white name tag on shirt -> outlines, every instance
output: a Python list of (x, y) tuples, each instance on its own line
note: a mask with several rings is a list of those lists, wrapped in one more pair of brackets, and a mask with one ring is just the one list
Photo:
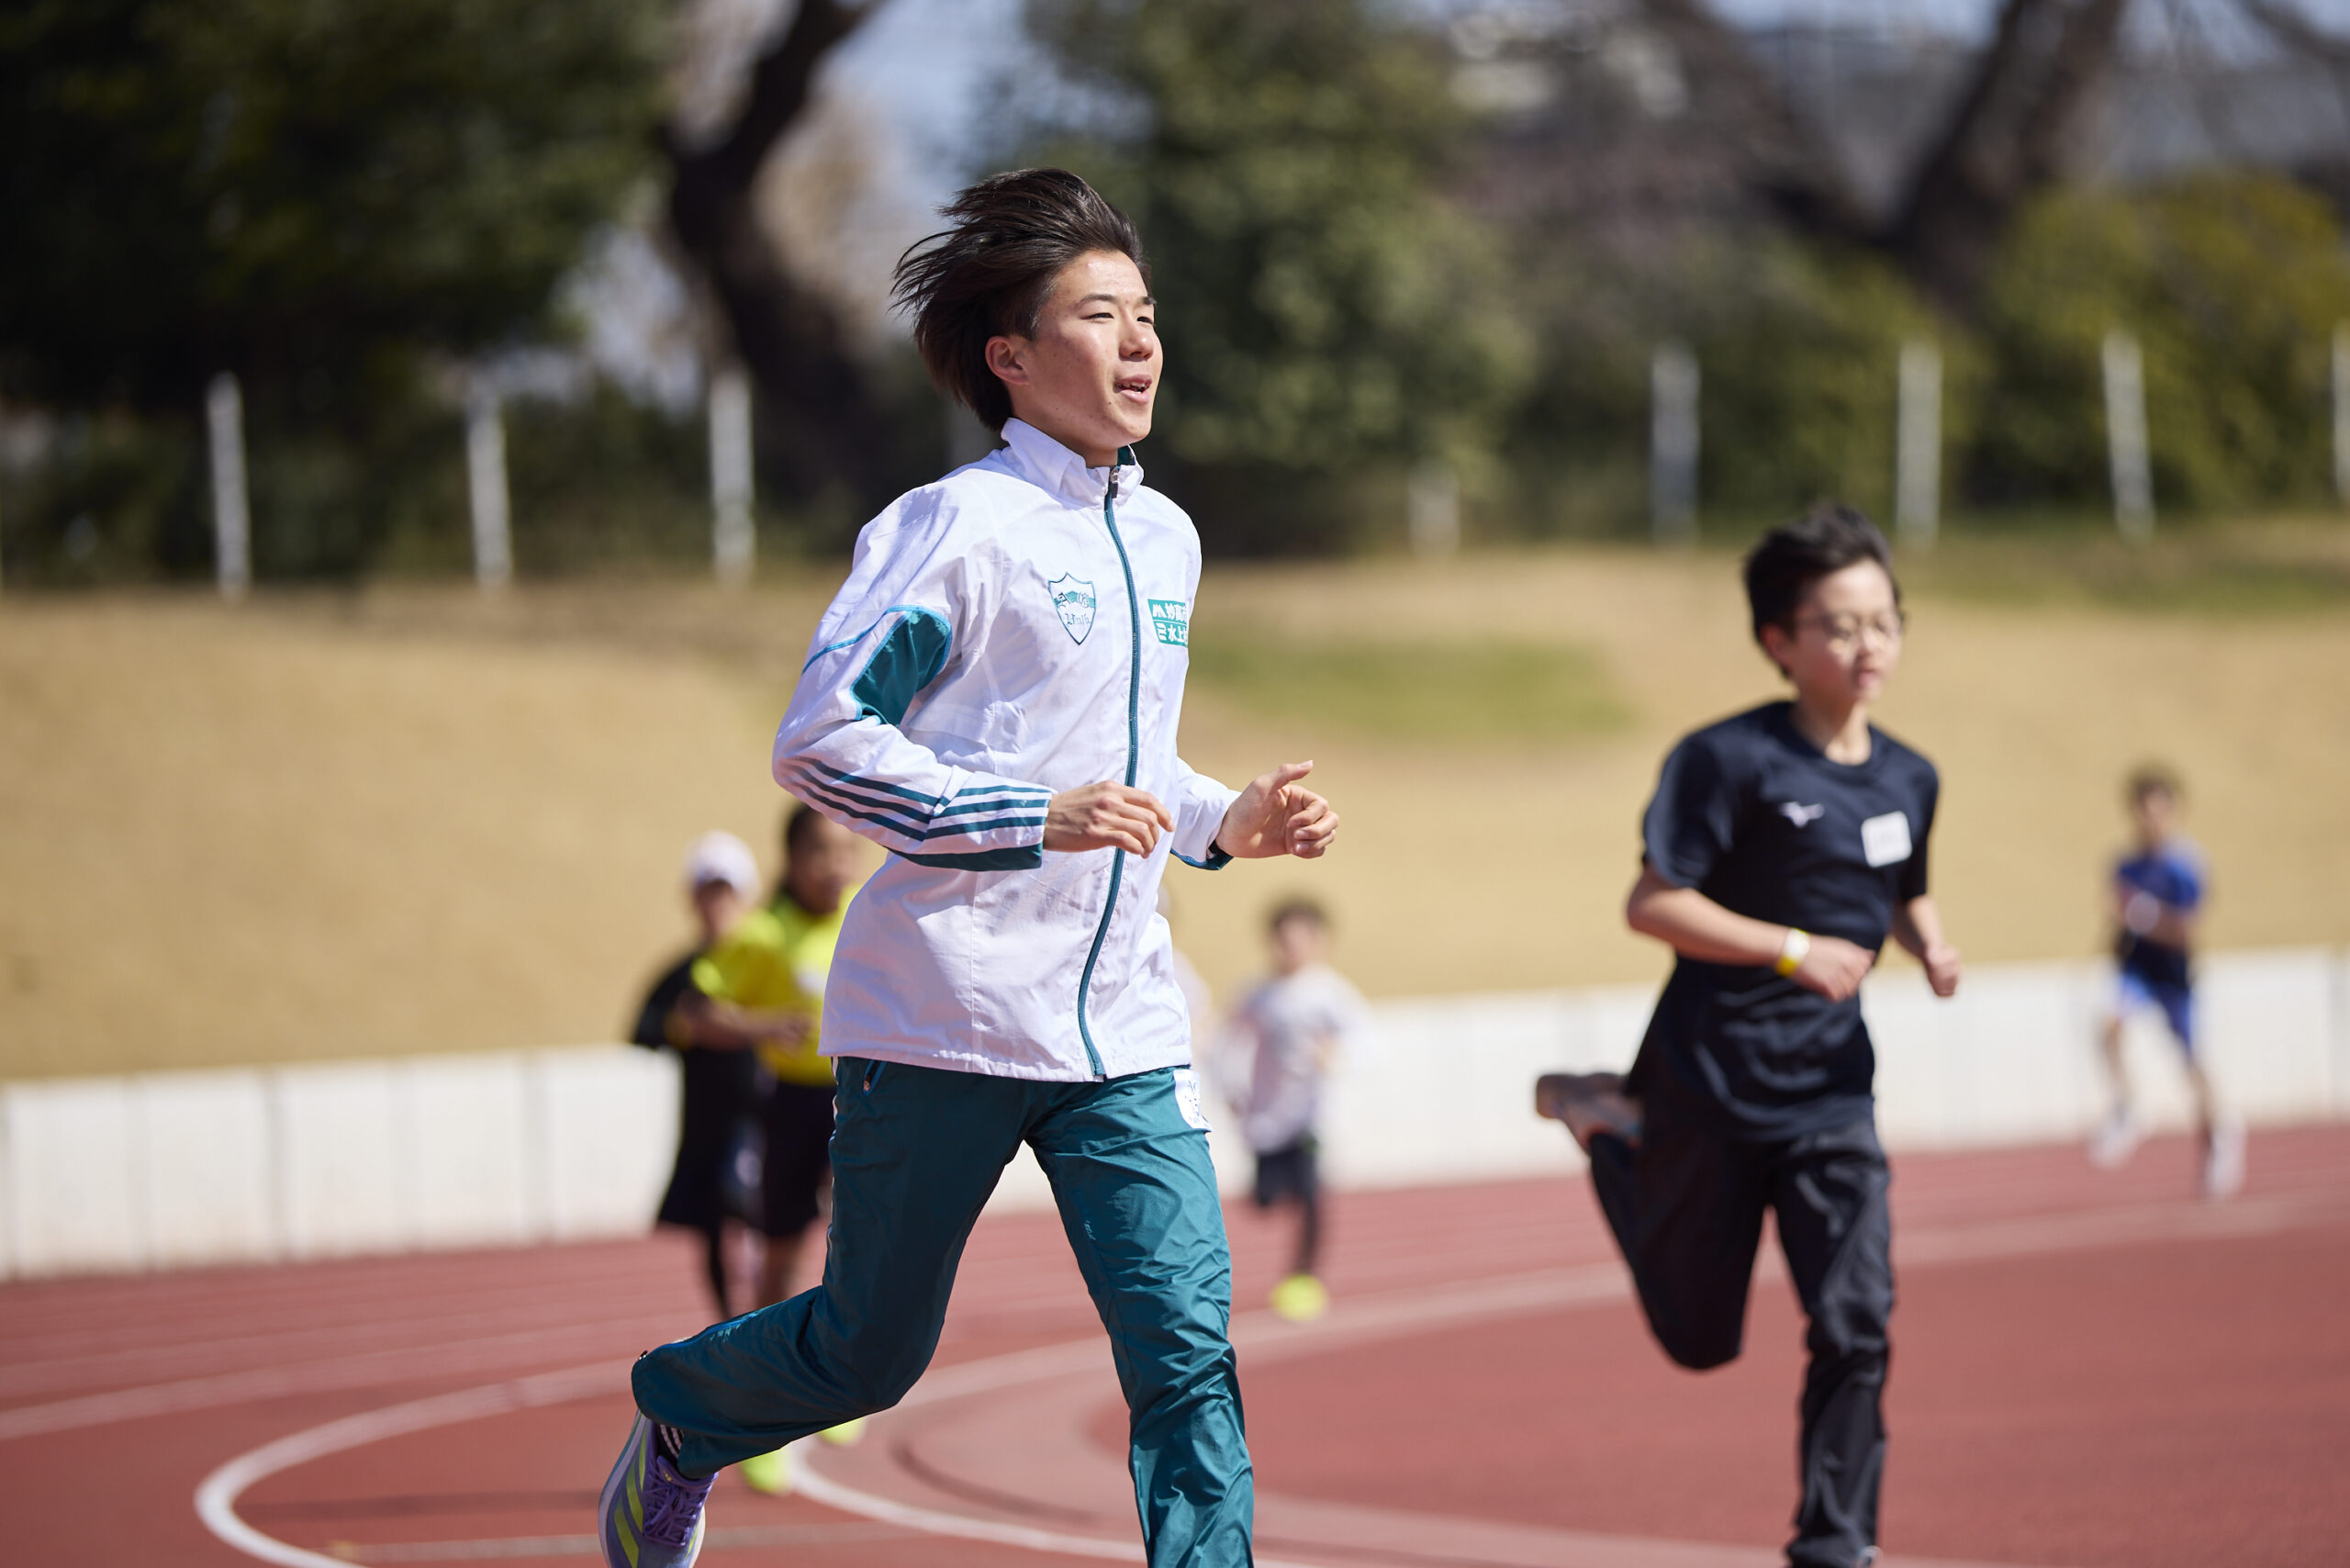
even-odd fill
[(1910, 857), (1914, 848), (1906, 814), (1897, 812), (1864, 820), (1862, 824), (1863, 847), (1867, 864), (1874, 868), (1902, 862)]
[(1172, 1070), (1172, 1075), (1178, 1107), (1187, 1125), (1203, 1131), (1208, 1130), (1209, 1125), (1203, 1107), (1201, 1088), (1196, 1070), (1188, 1068)]

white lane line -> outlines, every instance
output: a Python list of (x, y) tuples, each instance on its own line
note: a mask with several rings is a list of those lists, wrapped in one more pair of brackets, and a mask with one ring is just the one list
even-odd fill
[[(1138, 1540), (1108, 1540), (983, 1519), (910, 1505), (852, 1488), (823, 1475), (810, 1462), (815, 1438), (792, 1443), (794, 1491), (811, 1500), (846, 1513), (935, 1536), (982, 1541), (1047, 1553), (1125, 1562), (1143, 1562), (1145, 1553)], [(1306, 1564), (1258, 1555), (1252, 1558), (1258, 1568), (1312, 1568)]]
[[(459, 1562), (557, 1556), (597, 1556), (600, 1549), (596, 1534), (570, 1535), (369, 1544), (336, 1542), (331, 1549), (337, 1561), (372, 1565), (420, 1562)], [(875, 1521), (835, 1524), (778, 1525), (710, 1529), (705, 1533), (704, 1551), (783, 1547), (902, 1540), (917, 1532)]]
[[(292, 1546), (251, 1527), (234, 1510), (241, 1494), (263, 1478), (330, 1453), (432, 1428), (616, 1391), (614, 1363), (601, 1362), (385, 1407), (310, 1428), (240, 1455), (206, 1476), (195, 1494), (197, 1515), (217, 1538), (251, 1556), (286, 1568), (348, 1568), (348, 1561)], [(1341, 1303), (1320, 1323), (1296, 1326), (1258, 1310), (1232, 1319), (1233, 1341), (1260, 1358), (1281, 1359), (1435, 1325), (1619, 1299), (1629, 1293), (1622, 1266), (1610, 1262)], [(1909, 1249), (1912, 1264), (1967, 1261), (2053, 1250), (2273, 1232), (2337, 1215), (2344, 1203), (2290, 1195), (2216, 1208), (2185, 1204), (2083, 1211), (1919, 1233)], [(844, 1512), (942, 1536), (990, 1541), (1045, 1552), (1125, 1561), (1140, 1560), (1139, 1543), (1106, 1540), (953, 1515), (878, 1497), (825, 1477), (814, 1463), (811, 1439), (796, 1442), (795, 1484), (807, 1496)], [(947, 1367), (925, 1375), (899, 1408), (961, 1398), (1096, 1368), (1108, 1357), (1107, 1342), (1097, 1334)], [(1260, 1568), (1310, 1568), (1260, 1557)]]
[(327, 1455), (401, 1435), (522, 1409), (626, 1390), (625, 1367), (604, 1361), (375, 1409), (298, 1431), (236, 1457), (207, 1475), (196, 1489), (195, 1506), (200, 1520), (223, 1542), (257, 1559), (286, 1568), (349, 1568), (349, 1561), (287, 1544), (252, 1527), (238, 1515), (234, 1504), (245, 1490), (268, 1476)]
[(0, 1410), (0, 1441), (298, 1394), (310, 1394), (447, 1375), (486, 1372), (591, 1352), (599, 1343), (625, 1346), (616, 1356), (678, 1337), (679, 1320), (674, 1313), (656, 1318), (599, 1325), (554, 1333), (540, 1330), (365, 1352), (280, 1367), (262, 1367)]
[(350, 1317), (339, 1325), (286, 1327), (226, 1338), (150, 1340), (137, 1347), (70, 1355), (44, 1346), (8, 1346), (8, 1353), (25, 1359), (14, 1365), (0, 1365), (0, 1398), (13, 1399), (118, 1381), (137, 1386), (140, 1380), (195, 1364), (225, 1367), (243, 1360), (249, 1368), (277, 1364), (304, 1350), (331, 1349), (342, 1354), (461, 1341), (481, 1336), (487, 1330), (551, 1334), (609, 1329), (619, 1311), (634, 1308), (629, 1317), (641, 1322), (666, 1305), (678, 1323), (696, 1322), (694, 1304), (677, 1304), (674, 1292), (646, 1293), (637, 1301), (605, 1301), (603, 1311), (586, 1315), (577, 1304), (519, 1300), (509, 1307), (456, 1313), (365, 1315), (365, 1304), (353, 1302)]

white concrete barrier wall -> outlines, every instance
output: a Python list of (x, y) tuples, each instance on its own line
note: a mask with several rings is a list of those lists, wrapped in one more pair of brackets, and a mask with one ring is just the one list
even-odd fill
[[(0, 1084), (0, 1275), (22, 1277), (635, 1234), (650, 1222), (674, 1153), (678, 1082), (673, 1059), (625, 1046), (596, 1046), (523, 1052)], [(1394, 1001), (1379, 1006), (1376, 1036), (1332, 1081), (1325, 1124), (1326, 1168), (1332, 1182), (1361, 1188), (1566, 1172), (1580, 1163), (1561, 1132), (1529, 1114), (1530, 1081), (1541, 1070), (1628, 1066), (1646, 1025), (1652, 986)], [(1913, 969), (1872, 980), (1864, 1002), (1879, 1048), (1879, 1124), (1891, 1148), (1944, 1148), (2075, 1137), (2090, 1126), (2106, 1104), (2091, 1035), (2111, 987), (2110, 967), (2092, 962), (1984, 966), (1953, 1002), (1936, 1002)], [(2216, 955), (2204, 965), (2201, 1022), (2207, 1056), (2230, 1101), (2254, 1124), (2350, 1117), (2350, 954), (2310, 949)], [(2185, 1126), (2189, 1108), (2169, 1044), (2151, 1026), (2135, 1029), (2130, 1045), (2143, 1108), (2156, 1126)], [(1226, 1192), (1245, 1190), (1250, 1162), (1212, 1093), (1212, 1148)], [(1024, 1152), (1002, 1178), (993, 1206), (1016, 1210), (1050, 1204), (1044, 1176)]]

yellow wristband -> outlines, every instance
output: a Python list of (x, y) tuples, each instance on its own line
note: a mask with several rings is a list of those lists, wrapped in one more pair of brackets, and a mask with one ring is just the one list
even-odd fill
[(1807, 955), (1811, 943), (1808, 934), (1798, 928), (1789, 927), (1783, 942), (1781, 952), (1774, 966), (1775, 972), (1783, 978), (1793, 976)]

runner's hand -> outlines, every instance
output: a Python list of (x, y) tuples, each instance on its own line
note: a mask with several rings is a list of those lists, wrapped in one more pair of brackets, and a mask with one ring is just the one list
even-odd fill
[(1298, 783), (1314, 767), (1311, 761), (1281, 765), (1250, 782), (1227, 811), (1213, 842), (1235, 858), (1261, 858), (1288, 854), (1306, 858), (1320, 857), (1334, 841), (1339, 819), (1323, 798)]
[(1141, 857), (1150, 855), (1161, 832), (1173, 829), (1173, 818), (1168, 808), (1148, 792), (1135, 787), (1105, 781), (1054, 794), (1049, 803), (1042, 847), (1047, 851), (1072, 853), (1115, 847)]
[(1960, 985), (1963, 968), (1959, 950), (1945, 943), (1928, 948), (1921, 957), (1931, 990), (1937, 997), (1947, 998), (1954, 994)]
[(1874, 952), (1840, 938), (1812, 934), (1808, 951), (1792, 977), (1795, 982), (1835, 1002), (1854, 996), (1876, 959)]

